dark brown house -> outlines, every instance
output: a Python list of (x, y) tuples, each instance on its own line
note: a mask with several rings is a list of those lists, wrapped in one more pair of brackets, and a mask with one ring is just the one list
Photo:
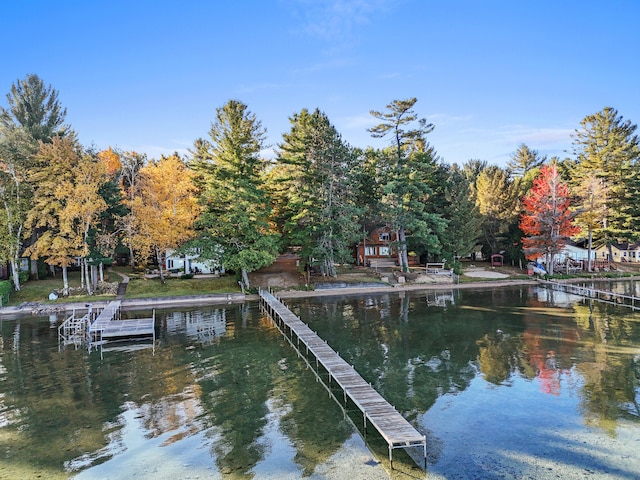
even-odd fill
[[(396, 232), (386, 227), (379, 227), (370, 232), (366, 239), (358, 243), (356, 247), (356, 255), (357, 263), (361, 265), (364, 264), (370, 265), (372, 261), (381, 259), (392, 260), (397, 264)], [(419, 257), (410, 255), (408, 258), (409, 265), (419, 265)]]

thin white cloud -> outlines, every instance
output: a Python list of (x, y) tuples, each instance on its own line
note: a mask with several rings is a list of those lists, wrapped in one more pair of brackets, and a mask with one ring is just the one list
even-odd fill
[(343, 43), (347, 40), (353, 40), (355, 27), (369, 24), (371, 15), (376, 12), (388, 8), (397, 4), (397, 0), (292, 0), (282, 3), (290, 7), (290, 12), (296, 21), (299, 31), (306, 35), (318, 38), (331, 43)]

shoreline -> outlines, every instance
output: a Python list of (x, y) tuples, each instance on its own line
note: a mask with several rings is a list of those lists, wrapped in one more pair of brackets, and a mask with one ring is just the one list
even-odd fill
[[(355, 288), (345, 287), (307, 291), (301, 290), (285, 290), (277, 292), (279, 298), (298, 298), (345, 295), (357, 295), (373, 293), (384, 293), (417, 291), (501, 287), (538, 284), (537, 280), (531, 279), (505, 280), (488, 280), (457, 284), (450, 283), (408, 284), (398, 287), (384, 285), (379, 287)], [(168, 308), (186, 306), (201, 306), (221, 304), (243, 303), (247, 301), (257, 301), (260, 297), (256, 294), (228, 293), (230, 294), (214, 294), (172, 297), (153, 297), (130, 299), (123, 299), (121, 305), (122, 310), (131, 310), (153, 308)], [(61, 313), (76, 311), (81, 312), (87, 310), (88, 302), (50, 303), (30, 302), (23, 305), (0, 307), (0, 317), (29, 314), (36, 315), (41, 315)], [(94, 308), (102, 308), (114, 299), (106, 300), (102, 299), (90, 303)]]
[[(283, 299), (332, 296), (354, 295), (438, 290), (499, 288), (515, 286), (537, 285), (541, 283), (536, 278), (504, 279), (484, 279), (466, 283), (425, 283), (405, 284), (401, 286), (387, 285), (382, 284), (378, 287), (353, 287), (325, 288), (318, 290), (284, 290), (276, 292), (278, 297)], [(122, 299), (121, 310), (135, 310), (153, 308), (170, 308), (186, 306), (202, 306), (224, 304), (240, 303), (259, 300), (258, 294), (228, 293), (230, 294), (209, 294), (188, 296), (152, 297), (128, 299)], [(16, 306), (10, 306), (0, 307), (0, 318), (29, 314), (34, 315), (42, 315), (63, 313), (75, 311), (87, 311), (88, 302), (45, 303), (37, 302), (30, 302)], [(593, 277), (555, 280), (559, 283), (573, 283), (607, 281), (621, 281), (633, 279), (633, 277), (612, 278), (608, 277)], [(94, 308), (103, 308), (111, 301), (116, 299), (101, 299), (90, 303)]]

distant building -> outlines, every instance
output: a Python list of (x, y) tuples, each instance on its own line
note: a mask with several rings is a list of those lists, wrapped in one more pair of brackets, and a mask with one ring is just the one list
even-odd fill
[(610, 245), (606, 244), (599, 245), (595, 250), (597, 255), (597, 260), (607, 260), (613, 262), (629, 262), (636, 263), (640, 262), (640, 244), (634, 243), (614, 243)]
[[(356, 246), (356, 257), (358, 264), (371, 264), (372, 261), (381, 260), (391, 260), (397, 263), (397, 246), (396, 232), (387, 227), (379, 227), (370, 232), (366, 238)], [(418, 256), (409, 254), (408, 259), (409, 265), (416, 265), (420, 264)]]
[(193, 273), (212, 274), (221, 274), (225, 271), (220, 259), (210, 260), (200, 259), (199, 251), (196, 249), (186, 253), (178, 253), (172, 249), (168, 249), (166, 253), (165, 267), (167, 271), (178, 271), (187, 274)]

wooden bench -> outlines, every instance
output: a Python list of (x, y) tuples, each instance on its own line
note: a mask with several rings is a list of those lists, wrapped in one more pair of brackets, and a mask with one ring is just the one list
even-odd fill
[(437, 274), (444, 270), (445, 262), (438, 262), (434, 263), (426, 263), (426, 272), (429, 273), (433, 273)]

